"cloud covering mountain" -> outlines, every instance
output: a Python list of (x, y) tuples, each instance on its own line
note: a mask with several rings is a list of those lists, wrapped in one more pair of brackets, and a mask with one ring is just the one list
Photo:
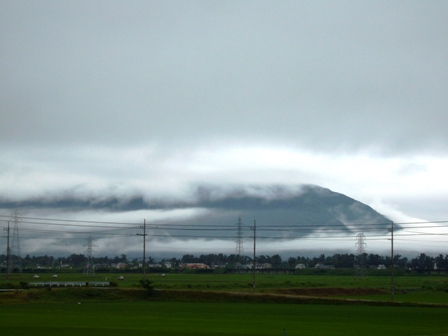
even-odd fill
[[(196, 241), (214, 241), (227, 242), (226, 250), (232, 249), (237, 236), (237, 220), (242, 219), (242, 239), (251, 240), (253, 226), (258, 225), (258, 239), (279, 243), (279, 251), (283, 250), (282, 243), (303, 238), (340, 237), (352, 240), (358, 233), (363, 232), (386, 236), (391, 224), (390, 220), (370, 207), (345, 195), (315, 185), (287, 186), (276, 185), (272, 186), (223, 187), (207, 185), (198, 187), (189, 200), (179, 201), (144, 200), (140, 197), (121, 200), (113, 197), (101, 202), (91, 199), (26, 200), (12, 203), (4, 202), (0, 204), (3, 211), (12, 206), (19, 208), (23, 216), (21, 227), (30, 241), (34, 232), (36, 242), (32, 245), (39, 246), (39, 239), (53, 239), (53, 246), (47, 242), (38, 248), (43, 251), (47, 248), (57, 251), (59, 243), (58, 238), (65, 240), (82, 239), (89, 235), (95, 235), (98, 244), (105, 248), (100, 242), (118, 238), (109, 235), (109, 231), (120, 229), (120, 242), (115, 247), (120, 246), (121, 250), (109, 250), (113, 255), (127, 252), (136, 253), (127, 246), (141, 230), (141, 223), (134, 222), (135, 214), (144, 215), (147, 226), (149, 239), (169, 245), (175, 242), (179, 249), (183, 247), (181, 242)], [(183, 244), (184, 252), (188, 253), (188, 244)]]
[[(12, 208), (23, 206), (24, 216), (33, 209), (35, 217), (124, 222), (140, 225), (143, 219), (165, 222), (173, 220), (235, 222), (239, 214), (231, 202), (240, 202), (248, 207), (242, 215), (246, 225), (259, 216), (251, 206), (277, 206), (271, 194), (288, 192), (271, 186), (320, 185), (367, 204), (394, 222), (447, 221), (448, 121), (447, 107), (448, 49), (448, 3), (443, 1), (263, 1), (188, 2), (152, 1), (65, 1), (44, 0), (32, 2), (0, 1), (0, 201), (5, 209), (0, 211), (6, 217)], [(448, 226), (441, 223), (436, 232), (422, 231), (420, 236), (403, 238), (401, 248), (445, 248)], [(271, 223), (301, 215), (289, 209), (272, 209), (272, 216), (266, 217)], [(131, 250), (138, 245), (117, 237), (97, 245)], [(303, 244), (269, 241), (264, 250), (294, 249)], [(340, 208), (335, 219), (349, 222), (356, 209)], [(326, 221), (338, 211), (321, 210), (320, 220)], [(283, 195), (283, 202), (299, 205), (300, 199)], [(209, 240), (189, 247), (213, 248)], [(187, 245), (171, 243), (168, 248), (182, 250)], [(326, 245), (336, 248), (335, 240)], [(36, 242), (34, 250), (43, 244)]]

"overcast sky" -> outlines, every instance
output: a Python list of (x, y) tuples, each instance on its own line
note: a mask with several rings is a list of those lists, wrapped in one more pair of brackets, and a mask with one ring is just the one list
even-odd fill
[(138, 194), (148, 198), (188, 199), (197, 185), (285, 185), (316, 184), (355, 198), (396, 221), (426, 220), (447, 220), (448, 124), (448, 1), (44, 1), (0, 1), (0, 200), (14, 200), (62, 198), (67, 195), (126, 198)]

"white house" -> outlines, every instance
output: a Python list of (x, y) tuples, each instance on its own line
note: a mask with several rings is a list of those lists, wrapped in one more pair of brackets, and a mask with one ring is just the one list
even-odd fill
[(325, 265), (321, 263), (317, 263), (314, 267), (314, 268), (319, 269), (334, 269), (334, 266), (332, 265)]

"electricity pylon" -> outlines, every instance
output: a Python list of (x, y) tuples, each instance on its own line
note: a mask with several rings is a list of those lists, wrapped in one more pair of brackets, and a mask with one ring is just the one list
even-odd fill
[(87, 257), (87, 264), (85, 269), (85, 273), (87, 276), (92, 275), (94, 275), (93, 260), (92, 253), (93, 255), (93, 247), (94, 245), (92, 243), (93, 239), (90, 235), (87, 239), (86, 251)]
[(357, 244), (356, 242), (357, 254), (358, 267), (356, 270), (356, 275), (361, 278), (365, 276), (366, 275), (366, 271), (365, 252), (366, 252), (365, 248), (367, 244), (365, 242), (365, 236), (362, 232), (357, 235)]
[(15, 270), (21, 273), (22, 269), (22, 262), (20, 248), (19, 228), (20, 220), (19, 213), (16, 209), (11, 217), (12, 227), (12, 236), (10, 249), (9, 272), (10, 273)]
[(238, 262), (241, 262), (241, 259), (244, 252), (244, 244), (242, 232), (242, 227), (241, 216), (238, 217), (237, 230), (236, 250), (237, 259), (238, 257)]

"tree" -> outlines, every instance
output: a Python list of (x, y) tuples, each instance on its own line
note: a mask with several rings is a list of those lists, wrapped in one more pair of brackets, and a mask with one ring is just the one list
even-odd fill
[(280, 268), (282, 263), (282, 259), (280, 255), (276, 254), (271, 257), (272, 266), (275, 268)]
[(366, 258), (366, 264), (370, 266), (374, 266), (376, 267), (381, 264), (385, 264), (385, 261), (383, 257), (377, 254), (368, 254)]
[(291, 258), (288, 258), (288, 264), (290, 268), (294, 268), (295, 267), (297, 263), (297, 259), (293, 257), (289, 257)]
[[(68, 263), (72, 264), (75, 267), (80, 267), (84, 265), (87, 260), (86, 256), (82, 254), (71, 254), (67, 259)], [(34, 260), (34, 255), (33, 258)]]
[(181, 259), (182, 263), (193, 263), (198, 262), (196, 257), (193, 255), (188, 254), (184, 255)]
[(434, 258), (434, 260), (436, 264), (438, 269), (447, 269), (448, 267), (448, 255), (445, 256), (445, 257), (441, 254), (438, 255), (438, 256)]
[(426, 270), (429, 271), (433, 266), (433, 258), (430, 257), (423, 253), (421, 253), (420, 256), (411, 260), (410, 265), (412, 268), (420, 272), (422, 272)]
[(149, 294), (153, 294), (154, 292), (153, 282), (147, 279), (142, 279), (138, 282), (140, 282), (141, 287), (145, 288)]

